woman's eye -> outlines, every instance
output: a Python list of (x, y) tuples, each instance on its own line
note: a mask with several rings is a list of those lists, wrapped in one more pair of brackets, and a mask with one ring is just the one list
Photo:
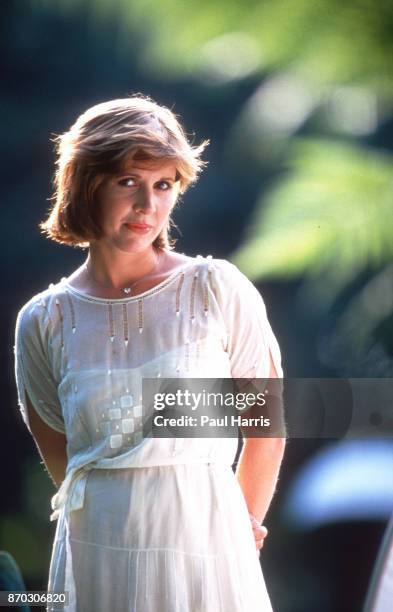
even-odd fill
[(126, 187), (131, 187), (135, 186), (135, 180), (132, 178), (128, 177), (128, 178), (121, 179), (119, 182), (119, 185)]
[(159, 189), (162, 190), (168, 190), (170, 189), (172, 185), (169, 182), (165, 181), (160, 181), (158, 184)]

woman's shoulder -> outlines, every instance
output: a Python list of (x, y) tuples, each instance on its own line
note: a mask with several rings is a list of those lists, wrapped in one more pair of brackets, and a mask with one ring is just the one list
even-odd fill
[(213, 257), (211, 254), (207, 255), (201, 255), (199, 254), (194, 257), (189, 257), (184, 260), (187, 265), (187, 260), (191, 268), (195, 267), (200, 268), (204, 268), (212, 270), (229, 274), (234, 272), (239, 271), (237, 267), (228, 260), (226, 259)]
[(239, 284), (244, 285), (249, 287), (252, 283), (242, 271), (235, 264), (224, 258), (217, 258), (210, 255), (197, 255), (194, 257), (189, 257), (184, 260), (185, 271), (210, 281), (213, 286), (219, 289), (232, 288), (238, 287)]
[(216, 258), (209, 255), (205, 257), (200, 256), (200, 261), (202, 266), (213, 272), (214, 279), (218, 283), (222, 283), (228, 285), (235, 285), (239, 282), (248, 284), (250, 282), (246, 275), (232, 262), (223, 258)]
[(21, 321), (24, 319), (30, 319), (43, 314), (47, 314), (52, 306), (55, 305), (60, 296), (64, 295), (66, 291), (65, 284), (66, 279), (64, 277), (56, 283), (50, 283), (48, 287), (35, 294), (26, 301), (20, 308), (17, 314), (17, 321)]
[(209, 279), (211, 288), (215, 294), (219, 302), (226, 304), (246, 303), (253, 307), (256, 303), (259, 308), (264, 300), (259, 290), (254, 283), (235, 263), (223, 258), (214, 258), (209, 256), (201, 259), (201, 265), (208, 271), (206, 276)]
[(205, 292), (208, 285), (218, 299), (225, 302), (230, 301), (235, 297), (237, 299), (247, 300), (253, 297), (257, 290), (250, 280), (235, 264), (228, 260), (223, 258), (217, 258), (210, 255), (205, 256), (197, 255), (192, 263), (186, 269), (191, 277), (199, 277), (200, 281), (194, 288), (200, 287)]
[(199, 254), (195, 256), (187, 255), (184, 253), (172, 252), (170, 256), (170, 264), (167, 268), (167, 273), (173, 274), (177, 272), (187, 272), (196, 274), (197, 276), (205, 270), (207, 272), (214, 272), (228, 274), (235, 266), (225, 259), (216, 258), (211, 255), (203, 255)]

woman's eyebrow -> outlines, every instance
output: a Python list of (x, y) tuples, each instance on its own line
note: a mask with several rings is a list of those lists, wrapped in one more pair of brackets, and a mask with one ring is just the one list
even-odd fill
[[(142, 178), (140, 174), (131, 170), (129, 171), (125, 171), (121, 173), (118, 174), (118, 176), (133, 176), (137, 178)], [(161, 177), (158, 179), (156, 180), (161, 181), (165, 181), (163, 180), (169, 181), (176, 182), (177, 179), (176, 176), (174, 177)]]

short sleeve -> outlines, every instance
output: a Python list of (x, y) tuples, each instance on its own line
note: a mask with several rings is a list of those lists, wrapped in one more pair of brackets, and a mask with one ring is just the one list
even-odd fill
[(15, 375), (18, 397), (18, 401), (23, 420), (30, 431), (26, 401), (26, 392), (29, 397), (34, 408), (44, 422), (58, 432), (65, 433), (63, 416), (57, 390), (57, 386), (50, 363), (44, 340), (44, 327), (47, 323), (44, 308), (37, 304), (25, 305), (18, 314), (16, 322), (14, 351), (15, 355)]
[(283, 377), (283, 372), (279, 345), (268, 320), (265, 304), (261, 294), (251, 282), (236, 266), (225, 260), (221, 260), (218, 285), (219, 300), (227, 332), (227, 351), (230, 358), (232, 378), (268, 378), (270, 371), (270, 357), (271, 357), (279, 379)]

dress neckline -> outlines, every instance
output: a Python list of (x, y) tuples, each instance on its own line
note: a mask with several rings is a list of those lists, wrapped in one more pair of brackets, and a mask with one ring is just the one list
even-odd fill
[(183, 272), (188, 268), (195, 264), (197, 258), (193, 258), (175, 270), (161, 282), (141, 293), (133, 296), (129, 296), (122, 298), (104, 298), (91, 295), (83, 292), (69, 284), (65, 278), (64, 285), (66, 289), (79, 298), (88, 301), (107, 304), (110, 303), (126, 303), (139, 300), (149, 296), (162, 290), (174, 280)]

